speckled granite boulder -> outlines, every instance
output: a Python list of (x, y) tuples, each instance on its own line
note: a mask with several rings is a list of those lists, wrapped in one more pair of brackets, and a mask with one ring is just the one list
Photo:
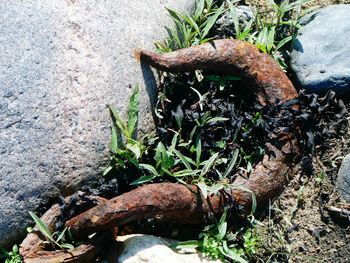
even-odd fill
[(143, 48), (152, 49), (154, 41), (162, 39), (166, 33), (163, 26), (172, 24), (164, 6), (179, 10), (189, 10), (195, 1), (181, 0), (140, 0), (136, 1), (122, 0), (114, 1), (110, 0), (100, 1), (94, 0), (28, 1), (0, 1), (0, 176), (0, 246), (20, 237), (29, 221), (27, 210), (33, 210), (42, 202), (46, 202), (49, 197), (70, 193), (79, 185), (87, 182), (100, 175), (108, 159), (109, 131), (110, 120), (106, 104), (110, 104), (125, 113), (128, 99), (131, 92), (129, 85), (142, 84), (140, 129), (145, 131), (153, 127), (149, 97), (153, 98), (155, 80), (149, 69), (140, 67), (131, 54), (134, 49)]
[(200, 253), (180, 254), (175, 252), (168, 247), (169, 242), (165, 241), (164, 239), (149, 235), (130, 235), (118, 237), (118, 241), (123, 242), (123, 248), (120, 254), (116, 263), (164, 263), (164, 262), (171, 263), (219, 263), (219, 260), (214, 261), (204, 257)]
[(336, 185), (339, 191), (347, 202), (350, 202), (350, 154), (344, 158), (340, 169), (338, 173), (338, 175)]
[(333, 5), (314, 12), (302, 19), (302, 27), (297, 38), (293, 44), (293, 50), (291, 53), (291, 67), (301, 87), (310, 92), (319, 93), (323, 93), (330, 89), (339, 92), (346, 92), (350, 90), (350, 44), (349, 40), (350, 34), (350, 21), (349, 17), (350, 11), (350, 5)]

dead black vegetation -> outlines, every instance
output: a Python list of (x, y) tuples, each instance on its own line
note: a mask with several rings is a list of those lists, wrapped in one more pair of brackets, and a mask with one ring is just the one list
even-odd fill
[[(158, 131), (160, 138), (163, 142), (170, 143), (175, 131), (180, 131), (182, 138), (195, 141), (201, 138), (203, 153), (208, 157), (215, 152), (219, 152), (221, 157), (231, 159), (235, 149), (240, 149), (241, 167), (253, 166), (260, 161), (265, 150), (264, 145), (267, 140), (278, 140), (282, 137), (291, 137), (297, 141), (299, 152), (295, 153), (295, 162), (301, 162), (305, 172), (310, 174), (312, 170), (312, 158), (315, 154), (316, 145), (320, 149), (327, 149), (327, 140), (340, 136), (346, 131), (347, 121), (347, 110), (342, 100), (337, 97), (335, 92), (330, 91), (323, 97), (313, 94), (308, 94), (304, 91), (300, 91), (298, 98), (282, 103), (278, 101), (273, 105), (261, 106), (256, 103), (253, 94), (245, 93), (237, 89), (236, 81), (231, 81), (224, 77), (216, 76), (210, 76), (199, 82), (193, 74), (188, 74), (180, 77), (172, 75), (165, 77), (161, 93), (167, 98), (160, 105), (163, 118), (158, 120)], [(227, 121), (209, 122), (199, 125), (200, 120), (208, 116), (227, 118)], [(194, 126), (200, 126), (196, 138), (191, 138)], [(184, 154), (192, 154), (188, 150), (184, 149)]]

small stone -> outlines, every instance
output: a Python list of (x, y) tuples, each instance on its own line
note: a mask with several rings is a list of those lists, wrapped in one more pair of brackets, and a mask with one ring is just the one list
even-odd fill
[(343, 5), (333, 5), (316, 11), (303, 18), (301, 22), (302, 27), (293, 43), (293, 49), (291, 53), (291, 60), (290, 64), (296, 78), (302, 88), (309, 92), (318, 93), (324, 93), (330, 90), (343, 93), (350, 90), (350, 56), (350, 44), (349, 40), (350, 28), (350, 21), (349, 17), (350, 9), (350, 5), (341, 4)]
[(336, 185), (339, 191), (343, 197), (347, 202), (350, 202), (350, 154), (348, 154), (343, 160), (339, 171), (338, 174)]
[(147, 235), (136, 234), (134, 235), (121, 236), (116, 240), (123, 243), (122, 250), (116, 263), (164, 263), (164, 262), (171, 263), (220, 263), (219, 259), (215, 261), (204, 257), (202, 254), (191, 251), (193, 253), (182, 254), (176, 252), (169, 248), (169, 246), (173, 241), (166, 240), (155, 236)]
[[(226, 11), (221, 17), (221, 18), (217, 20), (216, 24), (217, 28), (217, 31), (222, 35), (235, 35), (235, 28), (233, 20), (231, 15), (229, 11)], [(254, 13), (251, 7), (249, 6), (240, 5), (235, 8), (239, 20), (239, 24), (244, 26), (246, 25), (244, 24), (253, 19), (255, 19)], [(243, 28), (240, 29), (243, 30)]]

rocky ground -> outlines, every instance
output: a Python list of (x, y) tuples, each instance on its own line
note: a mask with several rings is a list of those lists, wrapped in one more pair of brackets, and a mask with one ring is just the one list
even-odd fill
[[(308, 8), (319, 8), (327, 6), (334, 4), (349, 4), (350, 2), (349, 0), (314, 0), (306, 5), (305, 7)], [(265, 0), (245, 0), (246, 4), (247, 4), (258, 6), (262, 6), (260, 7), (266, 6), (267, 1)], [(276, 2), (278, 2), (277, 0)]]
[[(0, 143), (1, 163), (0, 171), (6, 176), (0, 178), (0, 196), (4, 200), (0, 207), (0, 235), (7, 235), (7, 239), (0, 240), (0, 244), (7, 244), (17, 238), (19, 233), (23, 233), (25, 223), (28, 222), (27, 210), (31, 210), (48, 196), (55, 194), (65, 194), (75, 190), (67, 189), (67, 185), (79, 183), (88, 174), (95, 177), (97, 168), (101, 167), (101, 157), (105, 165), (108, 151), (102, 144), (107, 141), (109, 121), (105, 108), (106, 98), (113, 97), (113, 103), (118, 105), (122, 111), (126, 109), (125, 89), (130, 93), (128, 86), (134, 79), (135, 72), (154, 84), (154, 80), (149, 71), (141, 70), (131, 55), (129, 42), (133, 42), (133, 48), (142, 47), (150, 48), (160, 27), (169, 22), (162, 5), (164, 1), (159, 1), (154, 9), (164, 10), (147, 28), (143, 28), (137, 23), (131, 25), (129, 39), (125, 37), (125, 32), (117, 30), (119, 18), (125, 24), (123, 13), (115, 20), (116, 12), (108, 12), (103, 8), (95, 9), (91, 1), (86, 3), (71, 1), (65, 1), (69, 8), (63, 9), (58, 6), (44, 5), (35, 7), (44, 14), (49, 12), (61, 14), (51, 23), (59, 23), (48, 33), (53, 40), (43, 38), (36, 48), (37, 40), (28, 36), (28, 42), (19, 43), (20, 36), (7, 30), (18, 24), (23, 31), (16, 34), (38, 34), (36, 27), (28, 31), (27, 16), (16, 16), (12, 14), (21, 13), (16, 6), (8, 8), (8, 4), (0, 4), (0, 9), (12, 10), (10, 15), (18, 20), (8, 20), (1, 29), (7, 44), (14, 40), (18, 42), (17, 49), (11, 52), (17, 57), (8, 57), (0, 75), (5, 84), (0, 90), (0, 113), (5, 112), (5, 125), (1, 132), (6, 139)], [(285, 191), (269, 208), (261, 219), (261, 224), (256, 231), (261, 243), (256, 259), (265, 262), (350, 262), (350, 218), (341, 214), (327, 211), (327, 207), (338, 207), (346, 202), (339, 193), (336, 185), (339, 168), (345, 156), (349, 153), (350, 139), (349, 131), (345, 131), (343, 135), (323, 142), (318, 148), (314, 161), (314, 170), (312, 174), (307, 174), (296, 165), (294, 175)], [(20, 62), (21, 68), (17, 68), (19, 51), (28, 52), (27, 44), (39, 50), (28, 55), (28, 67), (34, 71), (29, 77), (35, 84), (28, 84), (20, 70), (27, 70)], [(41, 68), (36, 70), (32, 57), (42, 56), (43, 46), (48, 47), (48, 41), (55, 52), (47, 61), (35, 62)], [(101, 23), (91, 22), (90, 10), (98, 10), (93, 19), (100, 21), (100, 16), (107, 14), (106, 21), (116, 21), (112, 31)], [(333, 4), (350, 3), (350, 0), (326, 0), (311, 2), (307, 7), (316, 8)], [(149, 98), (146, 93), (148, 83), (143, 83), (143, 113), (148, 112), (149, 117), (141, 119), (151, 119)], [(59, 72), (44, 81), (40, 71), (46, 68), (53, 68), (47, 72)], [(189, 10), (191, 6), (183, 1), (182, 5), (174, 2), (174, 8)], [(59, 132), (42, 135), (34, 129), (50, 131), (44, 124)], [(264, 6), (266, 1), (246, 0), (246, 4)], [(33, 162), (38, 164), (30, 174), (24, 172), (27, 165), (33, 166)], [(122, 60), (132, 63), (133, 67), (126, 66), (118, 64), (119, 54)], [(149, 13), (141, 12), (146, 16), (142, 20), (153, 17), (153, 9), (147, 9)], [(75, 16), (81, 8), (86, 13), (84, 18)], [(46, 28), (46, 22), (36, 20), (32, 22)], [(129, 3), (124, 1), (123, 7), (130, 12)], [(151, 30), (150, 35), (139, 37), (146, 30)], [(102, 72), (96, 80), (91, 72)], [(28, 8), (28, 17), (36, 17), (31, 14), (34, 10)], [(99, 86), (103, 93), (98, 95), (95, 91)], [(39, 90), (28, 94), (29, 87)], [(26, 108), (17, 110), (17, 105), (26, 105)], [(33, 149), (40, 153), (40, 158), (32, 153)], [(105, 35), (98, 41), (94, 38), (100, 34)], [(127, 80), (119, 79), (119, 75), (127, 76)], [(49, 159), (49, 164), (41, 161), (41, 158)], [(37, 94), (42, 94), (42, 100), (37, 100)], [(109, 54), (119, 53), (114, 59)], [(59, 144), (64, 144), (66, 148), (59, 149)], [(117, 45), (123, 45), (119, 50), (115, 51)], [(55, 60), (54, 65), (44, 64)], [(350, 110), (350, 103), (346, 101), (347, 109)], [(60, 93), (58, 102), (54, 95)], [(69, 143), (79, 141), (79, 146)], [(62, 59), (58, 54), (67, 54)], [(96, 144), (96, 135), (101, 142)], [(93, 136), (85, 135), (88, 130)], [(118, 38), (125, 38), (121, 44)], [(83, 153), (76, 157), (80, 149)], [(343, 68), (347, 66), (344, 58)], [(339, 34), (333, 34), (336, 40)], [(119, 92), (117, 97), (111, 95)], [(68, 15), (60, 15), (66, 11)], [(27, 102), (36, 104), (31, 106)], [(103, 116), (101, 119), (95, 114)], [(62, 119), (62, 123), (56, 121)]]
[[(296, 172), (295, 176), (281, 196), (271, 205), (270, 214), (268, 213), (262, 222), (264, 226), (258, 228), (258, 232), (261, 236), (266, 250), (262, 249), (262, 254), (265, 254), (264, 261), (268, 260), (270, 257), (279, 259), (273, 262), (350, 262), (350, 255), (349, 251), (350, 245), (350, 219), (344, 214), (328, 212), (326, 207), (339, 207), (346, 202), (337, 190), (336, 183), (339, 169), (345, 156), (349, 153), (350, 139), (349, 128), (347, 128), (344, 135), (339, 138), (324, 142), (329, 146), (329, 150), (319, 152), (314, 159), (314, 173), (310, 176), (302, 172)], [(277, 254), (281, 253), (280, 256), (273, 256), (273, 252)]]

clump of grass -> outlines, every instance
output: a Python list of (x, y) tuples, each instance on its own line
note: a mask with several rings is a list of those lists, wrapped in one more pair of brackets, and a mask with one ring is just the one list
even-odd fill
[[(64, 228), (64, 230), (60, 232), (51, 233), (51, 232), (43, 221), (36, 215), (32, 212), (29, 212), (29, 213), (36, 225), (35, 225), (40, 232), (44, 235), (46, 239), (48, 244), (50, 244), (51, 248), (51, 249), (55, 249), (56, 247), (63, 250), (69, 250), (74, 249), (74, 246), (70, 243), (67, 242), (68, 238), (66, 234), (70, 232), (68, 228)], [(29, 229), (30, 232), (33, 229)]]
[[(228, 1), (220, 1), (223, 3), (218, 7), (218, 1), (196, 0), (196, 10), (193, 15), (183, 14), (177, 12), (169, 9), (168, 10), (175, 24), (174, 28), (166, 28), (169, 36), (162, 42), (158, 42), (155, 44), (159, 52), (168, 52), (194, 45), (202, 44), (220, 37), (230, 37), (249, 42), (257, 46), (263, 52), (270, 55), (285, 69), (287, 68), (285, 61), (288, 56), (288, 50), (290, 42), (296, 37), (297, 30), (300, 28), (299, 22), (302, 15), (301, 9), (302, 5), (312, 0), (299, 0), (295, 1), (283, 0), (278, 4), (273, 0), (269, 0), (267, 5), (264, 9), (253, 7), (254, 13), (254, 18), (249, 21), (243, 21), (238, 17), (237, 6), (240, 0)], [(221, 36), (215, 34), (215, 25), (217, 21), (224, 13), (229, 13), (232, 20), (232, 29), (228, 35)]]
[(168, 37), (162, 42), (158, 42), (155, 44), (158, 51), (161, 52), (168, 52), (183, 48), (189, 47), (193, 45), (197, 45), (205, 43), (215, 38), (209, 37), (209, 33), (212, 28), (220, 15), (224, 12), (224, 4), (217, 6), (216, 1), (210, 0), (196, 0), (196, 8), (195, 12), (191, 15), (187, 14), (182, 14), (174, 10), (167, 9), (175, 24), (175, 27), (171, 28), (165, 27), (168, 33)]

